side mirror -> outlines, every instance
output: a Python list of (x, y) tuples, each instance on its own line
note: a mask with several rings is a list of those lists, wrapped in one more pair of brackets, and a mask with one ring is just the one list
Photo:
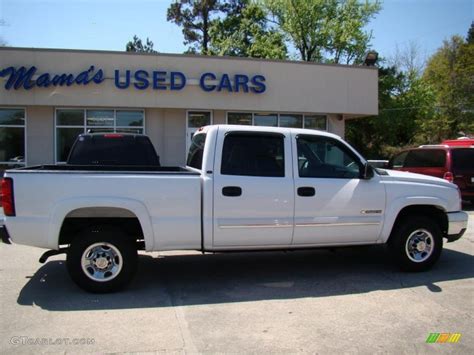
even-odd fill
[(367, 180), (371, 179), (374, 175), (374, 171), (372, 166), (368, 163), (366, 162), (363, 166), (363, 170), (361, 178)]

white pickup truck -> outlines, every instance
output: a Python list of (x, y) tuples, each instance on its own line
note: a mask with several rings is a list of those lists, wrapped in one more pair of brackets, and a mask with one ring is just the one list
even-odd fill
[(468, 216), (462, 210), (458, 186), (442, 179), (404, 172), (373, 169), (362, 156), (337, 136), (326, 132), (301, 129), (216, 125), (201, 128), (193, 138), (185, 168), (156, 168), (100, 166), (37, 166), (7, 171), (2, 182), (2, 203), (6, 215), (3, 241), (50, 249), (40, 259), (43, 263), (49, 256), (66, 252), (68, 270), (73, 280), (83, 289), (93, 292), (109, 292), (118, 290), (130, 281), (136, 269), (137, 251), (194, 250), (205, 252), (293, 249), (379, 244), (387, 244), (397, 262), (406, 271), (420, 271), (429, 269), (440, 257), (444, 237), (450, 242), (459, 239), (466, 230)]

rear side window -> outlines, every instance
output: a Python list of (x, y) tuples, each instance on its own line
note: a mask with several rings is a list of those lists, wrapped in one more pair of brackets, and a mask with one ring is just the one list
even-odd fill
[(122, 136), (113, 134), (109, 137), (108, 135), (88, 136), (80, 136), (74, 145), (72, 150), (68, 159), (68, 164), (79, 165), (114, 165), (159, 166), (159, 159), (149, 138), (144, 136)]
[(446, 163), (446, 151), (438, 149), (418, 149), (409, 151), (407, 155), (403, 167), (445, 167)]
[(198, 134), (193, 136), (192, 142), (188, 153), (187, 164), (189, 166), (201, 170), (202, 168), (203, 153), (206, 139), (206, 134)]
[(284, 177), (284, 136), (280, 134), (264, 133), (243, 133), (235, 132), (227, 135), (224, 140), (223, 152), (221, 166), (221, 174), (226, 175), (256, 176), (271, 177)]
[(474, 171), (474, 148), (468, 148), (464, 149), (452, 149), (451, 153), (453, 164), (453, 169), (457, 171), (461, 171), (465, 170)]

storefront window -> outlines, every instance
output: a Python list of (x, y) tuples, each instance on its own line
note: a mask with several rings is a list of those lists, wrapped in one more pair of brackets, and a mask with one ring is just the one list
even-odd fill
[(279, 127), (302, 128), (310, 129), (327, 130), (327, 119), (326, 115), (313, 115), (291, 114), (268, 114), (245, 112), (227, 112), (227, 124), (245, 125), (266, 126)]
[(129, 111), (117, 110), (116, 113), (116, 126), (119, 127), (142, 127), (143, 125), (144, 120), (143, 111)]
[(239, 125), (252, 125), (252, 113), (229, 112), (227, 118), (227, 122), (228, 124)]
[(276, 114), (260, 114), (255, 113), (254, 116), (254, 125), (257, 126), (268, 126), (277, 127), (278, 125), (278, 115)]
[(63, 125), (68, 126), (72, 125), (79, 126), (83, 126), (84, 124), (84, 115), (83, 110), (62, 110), (57, 112), (57, 125)]
[(0, 108), (0, 170), (2, 171), (9, 168), (19, 167), (24, 166), (25, 162), (25, 109)]
[(56, 162), (66, 162), (70, 150), (78, 135), (82, 133), (106, 133), (110, 132), (144, 134), (144, 110), (117, 110), (109, 109), (105, 110), (85, 109), (56, 109)]
[(304, 128), (309, 129), (327, 130), (327, 120), (326, 116), (322, 115), (305, 115)]
[(188, 111), (188, 128), (199, 128), (210, 124), (211, 120), (211, 113), (206, 111)]
[(105, 127), (105, 128), (114, 126), (115, 117), (114, 110), (86, 110), (87, 121), (86, 123), (88, 127)]
[(279, 123), (280, 127), (301, 128), (302, 128), (303, 124), (303, 117), (302, 115), (288, 114), (280, 114), (280, 116)]

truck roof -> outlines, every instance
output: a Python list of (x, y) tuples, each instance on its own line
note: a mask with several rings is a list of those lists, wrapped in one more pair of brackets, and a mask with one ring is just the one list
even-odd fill
[(207, 133), (212, 130), (218, 129), (222, 129), (226, 131), (241, 131), (264, 132), (270, 132), (286, 134), (290, 133), (299, 134), (315, 134), (335, 138), (341, 139), (341, 137), (335, 134), (327, 132), (327, 131), (311, 129), (293, 128), (280, 127), (262, 126), (236, 125), (220, 124), (215, 125), (210, 125), (201, 127), (196, 133)]

